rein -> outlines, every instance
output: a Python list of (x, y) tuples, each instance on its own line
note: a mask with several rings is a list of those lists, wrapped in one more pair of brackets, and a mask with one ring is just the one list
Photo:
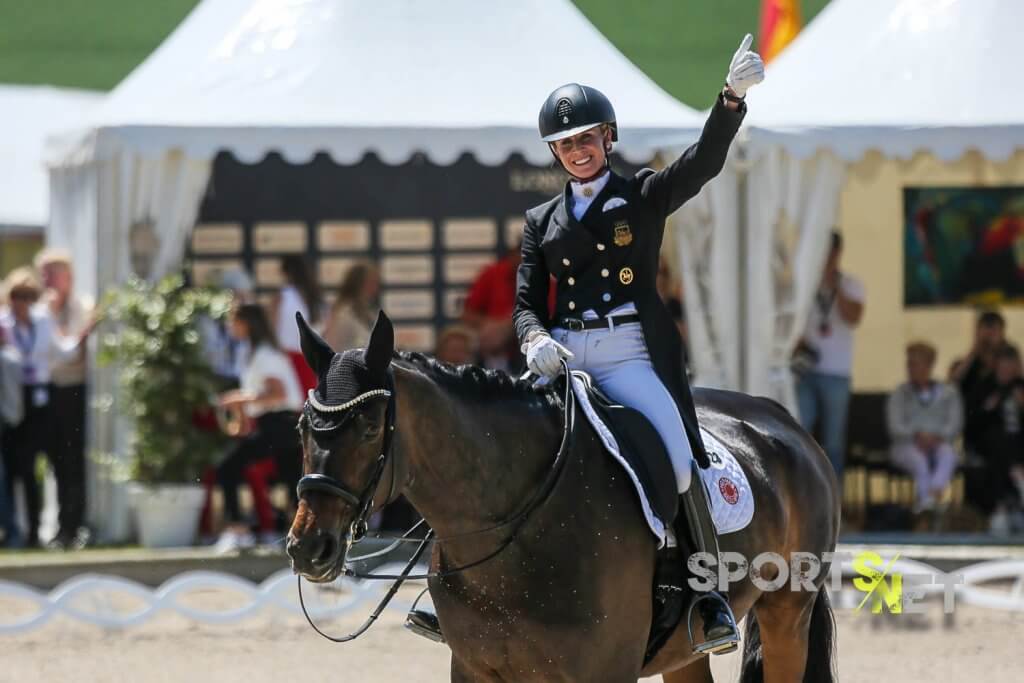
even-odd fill
[[(386, 431), (377, 465), (361, 495), (357, 496), (336, 479), (324, 474), (303, 475), (298, 484), (296, 493), (300, 496), (307, 491), (317, 491), (337, 496), (359, 510), (345, 538), (346, 544), (344, 575), (361, 580), (390, 580), (394, 582), (373, 612), (356, 631), (342, 637), (333, 637), (323, 632), (314, 624), (304, 604), (301, 575), (297, 577), (300, 605), (308, 623), (320, 635), (333, 642), (348, 642), (367, 632), (406, 580), (440, 578), (456, 574), (481, 565), (496, 557), (510, 546), (531, 514), (547, 501), (564, 471), (571, 445), (575, 416), (575, 397), (572, 387), (572, 379), (567, 364), (563, 359), (562, 364), (565, 375), (564, 413), (562, 438), (551, 469), (538, 487), (518, 512), (499, 524), (486, 528), (442, 538), (434, 538), (435, 531), (429, 528), (422, 540), (408, 537), (427, 522), (423, 518), (386, 548), (360, 557), (348, 558), (346, 551), (365, 537), (367, 519), (370, 513), (375, 493), (389, 459), (393, 460), (391, 488), (387, 502), (391, 501), (395, 488), (395, 464), (392, 455), (396, 406), (392, 375), (388, 373), (388, 389), (369, 392), (332, 411), (337, 412), (357, 404), (374, 395), (386, 395), (389, 401), (386, 413)], [(450, 542), (501, 530), (511, 527), (509, 535), (499, 543), (495, 550), (478, 559), (460, 566), (413, 575), (412, 570), (429, 544)], [(358, 572), (348, 567), (349, 563), (383, 556), (396, 549), (401, 542), (418, 542), (418, 546), (402, 571), (397, 574), (379, 574)], [(319, 408), (316, 402), (312, 407)]]

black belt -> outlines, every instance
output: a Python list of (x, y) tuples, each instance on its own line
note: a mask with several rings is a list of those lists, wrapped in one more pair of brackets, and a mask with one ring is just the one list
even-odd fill
[(641, 321), (640, 315), (635, 313), (587, 320), (564, 318), (560, 321), (560, 326), (572, 331), (578, 331), (600, 329), (612, 328), (617, 325), (639, 322)]

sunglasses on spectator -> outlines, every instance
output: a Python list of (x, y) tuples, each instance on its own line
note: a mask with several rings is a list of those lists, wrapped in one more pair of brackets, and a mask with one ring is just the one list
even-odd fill
[(10, 300), (34, 300), (37, 298), (37, 294), (30, 290), (15, 290), (10, 293)]

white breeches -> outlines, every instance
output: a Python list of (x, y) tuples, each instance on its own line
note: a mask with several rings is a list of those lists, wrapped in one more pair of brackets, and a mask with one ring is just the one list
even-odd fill
[(944, 442), (937, 447), (931, 459), (912, 442), (902, 442), (892, 446), (891, 457), (893, 463), (911, 475), (914, 480), (917, 502), (921, 502), (938, 498), (951, 481), (955, 472), (957, 461), (957, 453), (948, 442)]
[(596, 330), (570, 331), (557, 327), (550, 332), (553, 338), (574, 353), (574, 358), (568, 362), (570, 369), (580, 369), (590, 374), (598, 387), (612, 400), (622, 405), (639, 411), (652, 423), (665, 445), (674, 469), (679, 493), (685, 492), (690, 486), (693, 456), (687, 434), (673, 397), (658, 377), (652, 365), (640, 322), (616, 325), (614, 331), (604, 328)]

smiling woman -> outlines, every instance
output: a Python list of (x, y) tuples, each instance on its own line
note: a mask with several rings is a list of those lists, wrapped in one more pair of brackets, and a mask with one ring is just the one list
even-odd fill
[[(717, 553), (716, 536), (698, 531), (709, 519), (708, 504), (700, 486), (690, 487), (694, 464), (708, 466), (690, 390), (682, 366), (682, 343), (677, 329), (655, 286), (666, 219), (719, 173), (746, 110), (744, 93), (764, 77), (760, 56), (750, 50), (753, 37), (747, 33), (734, 55), (721, 91), (699, 141), (661, 172), (644, 169), (632, 177), (620, 176), (611, 169), (607, 158), (619, 136), (616, 115), (610, 100), (596, 88), (571, 82), (553, 91), (541, 106), (538, 123), (540, 135), (570, 179), (561, 194), (527, 212), (514, 313), (515, 330), (532, 373), (552, 379), (562, 371), (562, 363), (590, 374), (599, 388), (615, 403), (640, 411), (652, 424), (668, 450), (681, 500), (693, 548)], [(717, 654), (735, 649), (739, 639), (734, 618), (726, 601), (712, 590), (698, 602), (705, 628), (703, 651)], [(667, 605), (677, 600), (682, 562), (672, 551), (658, 554), (659, 586)], [(549, 291), (555, 287), (555, 313), (549, 314)]]

